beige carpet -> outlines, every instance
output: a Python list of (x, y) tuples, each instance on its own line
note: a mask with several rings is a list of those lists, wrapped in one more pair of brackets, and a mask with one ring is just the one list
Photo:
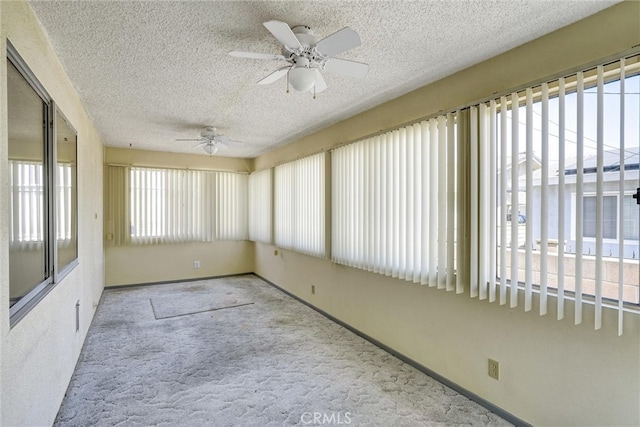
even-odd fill
[(57, 426), (231, 426), (340, 425), (364, 426), (509, 425), (506, 421), (267, 284), (254, 275), (229, 278), (105, 291), (65, 398), (55, 422)]

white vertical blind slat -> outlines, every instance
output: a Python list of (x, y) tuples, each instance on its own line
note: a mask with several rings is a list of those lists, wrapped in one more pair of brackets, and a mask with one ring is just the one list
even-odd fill
[(446, 157), (447, 151), (446, 147), (447, 141), (447, 116), (440, 116), (438, 119), (438, 196), (437, 200), (438, 222), (438, 250), (437, 285), (438, 289), (446, 289), (447, 249), (446, 244), (447, 228), (447, 208), (446, 204), (447, 200), (447, 166)]
[(577, 135), (577, 159), (576, 172), (575, 229), (576, 240), (575, 259), (575, 306), (574, 321), (576, 325), (582, 323), (582, 267), (583, 245), (583, 195), (584, 151), (584, 77), (582, 72), (577, 72), (577, 85), (576, 89), (577, 103), (576, 107), (577, 111), (576, 123), (577, 127), (576, 133)]
[(470, 196), (471, 200), (470, 205), (470, 209), (471, 213), (470, 218), (470, 296), (473, 298), (478, 296), (479, 291), (478, 274), (478, 270), (484, 268), (484, 266), (479, 266), (478, 261), (480, 254), (478, 243), (478, 238), (480, 233), (478, 221), (479, 217), (479, 200), (482, 184), (480, 180), (478, 168), (479, 163), (478, 142), (479, 127), (478, 120), (478, 107), (470, 107), (470, 159), (471, 163), (470, 168), (471, 179), (470, 180), (471, 186)]
[(456, 146), (456, 196), (456, 221), (455, 225), (456, 229), (456, 277), (455, 290), (456, 294), (462, 294), (465, 290), (465, 282), (467, 279), (463, 273), (465, 261), (467, 257), (466, 224), (466, 193), (465, 189), (466, 181), (466, 153), (468, 142), (467, 134), (468, 120), (468, 109), (458, 111), (457, 116), (457, 137), (455, 142)]
[(541, 88), (541, 106), (542, 110), (541, 137), (541, 149), (542, 153), (541, 158), (541, 168), (542, 172), (541, 183), (540, 226), (540, 283), (540, 306), (539, 311), (540, 315), (547, 315), (547, 278), (548, 268), (547, 264), (548, 254), (548, 220), (549, 178), (549, 99), (548, 84), (544, 83)]
[(564, 318), (564, 305), (565, 297), (564, 293), (565, 287), (564, 279), (565, 261), (565, 244), (566, 240), (565, 225), (565, 172), (566, 167), (565, 162), (565, 138), (566, 120), (565, 109), (566, 105), (565, 86), (565, 78), (559, 78), (558, 103), (558, 152), (559, 164), (558, 168), (559, 172), (558, 177), (558, 251), (557, 274), (557, 287), (558, 291), (557, 312), (557, 319), (560, 320)]
[(455, 197), (456, 187), (455, 176), (455, 172), (456, 168), (452, 165), (456, 165), (455, 150), (455, 135), (456, 123), (454, 114), (450, 113), (447, 117), (447, 166), (447, 243), (447, 268), (446, 291), (455, 291)]
[(437, 122), (435, 118), (429, 121), (429, 148), (430, 152), (429, 157), (430, 164), (429, 169), (430, 173), (429, 180), (430, 185), (429, 194), (429, 237), (429, 279), (428, 283), (430, 287), (437, 286), (438, 244), (437, 238), (438, 232), (438, 212), (436, 208), (438, 199), (438, 147)]
[(596, 194), (596, 252), (595, 275), (595, 314), (594, 325), (596, 330), (601, 328), (602, 324), (602, 278), (603, 244), (603, 227), (604, 217), (603, 194), (604, 190), (603, 179), (604, 157), (604, 86), (604, 71), (603, 66), (597, 66), (597, 116), (596, 120), (597, 130), (597, 161)]
[(507, 150), (508, 144), (508, 127), (507, 104), (507, 99), (504, 95), (500, 100), (500, 139), (499, 143), (500, 149), (500, 207), (499, 211), (500, 237), (500, 288), (499, 292), (500, 296), (499, 300), (501, 305), (506, 304), (506, 298), (508, 285), (507, 268), (507, 245), (508, 241), (506, 216), (507, 210), (507, 199), (508, 195), (507, 188), (507, 164), (508, 154)]
[(517, 295), (518, 291), (518, 249), (519, 245), (518, 226), (519, 204), (519, 188), (518, 190), (519, 175), (519, 98), (517, 93), (512, 93), (511, 98), (511, 113), (512, 117), (511, 124), (511, 207), (511, 242), (510, 246), (511, 252), (511, 262), (510, 266), (511, 272), (510, 295), (510, 307), (513, 308), (518, 305)]
[(620, 166), (619, 171), (619, 201), (618, 208), (619, 212), (618, 219), (619, 228), (618, 233), (618, 326), (618, 335), (621, 336), (623, 332), (624, 298), (624, 236), (625, 234), (624, 217), (625, 167), (625, 160), (626, 156), (625, 145), (625, 79), (625, 58), (620, 60), (620, 150), (620, 156), (619, 160)]
[[(533, 240), (533, 231), (532, 227), (533, 221), (533, 143), (533, 92), (531, 88), (527, 88), (526, 93), (526, 146), (525, 165), (526, 175), (525, 179), (526, 183), (525, 198), (525, 216), (527, 219), (525, 226), (526, 231), (525, 242), (525, 311), (530, 311), (532, 308), (532, 294), (533, 256), (532, 252)], [(517, 217), (518, 212), (512, 213), (512, 218)]]
[(496, 103), (494, 99), (490, 101), (488, 116), (489, 126), (489, 141), (486, 142), (489, 152), (489, 205), (485, 213), (489, 216), (489, 290), (489, 301), (493, 303), (496, 299), (496, 281), (497, 253), (496, 249), (497, 239), (497, 220), (494, 210), (497, 206), (497, 178), (498, 174), (497, 163), (497, 145), (492, 141), (496, 141)]
[(421, 211), (422, 218), (421, 251), (422, 266), (421, 279), (421, 284), (425, 285), (429, 284), (430, 259), (430, 245), (429, 247), (431, 226), (429, 221), (430, 203), (430, 194), (431, 182), (429, 157), (430, 155), (430, 128), (428, 122), (423, 122), (420, 124), (421, 136), (422, 154), (421, 171), (422, 190), (420, 199), (423, 201), (423, 207)]

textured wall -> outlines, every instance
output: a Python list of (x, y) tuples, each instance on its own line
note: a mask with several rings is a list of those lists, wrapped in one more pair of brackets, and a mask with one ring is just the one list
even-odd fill
[[(560, 322), (552, 315), (540, 317), (536, 310), (524, 314), (522, 307), (514, 309), (365, 272), (287, 251), (274, 255), (274, 247), (256, 243), (256, 272), (330, 314), (518, 417), (535, 425), (640, 425), (640, 314), (625, 313), (625, 335), (618, 337), (615, 311), (605, 310), (602, 330), (593, 331), (593, 307), (586, 307), (583, 325), (573, 326), (573, 305), (568, 303), (566, 318)], [(418, 90), (255, 159), (255, 165), (258, 170), (368, 135), (425, 116), (467, 104), (516, 87), (620, 53), (640, 44), (640, 2), (624, 2), (589, 18)], [(487, 376), (487, 358), (501, 362), (501, 381), (495, 381)], [(311, 285), (315, 285), (316, 293), (311, 295)], [(550, 304), (549, 313), (557, 309)]]
[[(0, 379), (1, 425), (47, 425), (52, 423), (64, 394), (103, 288), (104, 278), (104, 259), (102, 239), (102, 224), (103, 150), (101, 141), (41, 28), (27, 2), (0, 2), (0, 50), (6, 51), (5, 39), (9, 39), (78, 132), (78, 187), (79, 265), (67, 276), (24, 318), (14, 328), (9, 328), (9, 291), (8, 218), (6, 209), (0, 209), (0, 286)], [(0, 71), (0, 206), (8, 206), (6, 94), (6, 61), (2, 60)], [(75, 301), (80, 301), (80, 332), (75, 331)]]

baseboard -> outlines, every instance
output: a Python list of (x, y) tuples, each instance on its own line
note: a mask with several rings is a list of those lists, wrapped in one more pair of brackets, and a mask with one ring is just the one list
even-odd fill
[(411, 366), (429, 376), (501, 417), (516, 426), (531, 427), (531, 425), (510, 413), (500, 408), (472, 392), (440, 375), (423, 365), (375, 339), (315, 306), (265, 278), (255, 273), (251, 273), (266, 283), (311, 308), (322, 315), (366, 340)]
[(171, 280), (151, 282), (148, 282), (133, 284), (106, 286), (104, 288), (105, 291), (117, 289), (148, 286), (178, 283), (191, 282), (196, 281), (216, 279), (232, 277), (236, 277), (250, 275), (256, 275), (252, 272), (246, 272), (242, 273), (238, 273), (222, 275), (193, 278)]

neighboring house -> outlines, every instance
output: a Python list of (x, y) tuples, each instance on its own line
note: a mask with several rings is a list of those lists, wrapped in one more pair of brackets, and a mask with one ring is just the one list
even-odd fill
[[(604, 151), (603, 164), (603, 212), (604, 216), (603, 227), (603, 255), (609, 257), (619, 257), (618, 235), (620, 180), (620, 151), (615, 149)], [(639, 180), (639, 147), (630, 148), (625, 158), (624, 175), (624, 258), (635, 259), (640, 258), (640, 207), (632, 196), (640, 185)], [(584, 158), (583, 167), (583, 254), (594, 255), (596, 251), (595, 239), (596, 235), (596, 193), (597, 155)], [(566, 214), (564, 219), (565, 233), (565, 253), (575, 253), (577, 231), (576, 226), (576, 195), (577, 163), (567, 165), (564, 171), (565, 185), (563, 193)], [(548, 198), (548, 227), (550, 240), (558, 241), (558, 196), (559, 192), (558, 173), (549, 177)], [(541, 206), (541, 179), (535, 179), (533, 186), (533, 206)], [(526, 218), (532, 223), (534, 240), (540, 238), (540, 221), (533, 218)]]
[[(517, 206), (512, 206), (512, 196), (511, 179), (512, 169), (511, 158), (507, 159), (506, 175), (507, 179), (506, 216), (507, 238), (509, 242), (508, 246), (511, 247), (511, 217), (514, 212), (518, 215), (518, 242), (517, 247), (523, 247), (525, 240), (526, 224), (527, 220), (526, 215), (526, 193), (525, 189), (526, 163), (526, 152), (518, 153), (517, 175), (521, 181), (519, 187), (518, 198), (518, 202)], [(542, 166), (540, 159), (534, 154), (532, 157), (532, 169), (534, 172), (540, 170)], [(497, 193), (497, 205), (501, 206), (500, 192)], [(500, 237), (500, 220), (497, 223), (497, 233)], [(500, 173), (498, 173), (497, 182), (500, 183)]]

